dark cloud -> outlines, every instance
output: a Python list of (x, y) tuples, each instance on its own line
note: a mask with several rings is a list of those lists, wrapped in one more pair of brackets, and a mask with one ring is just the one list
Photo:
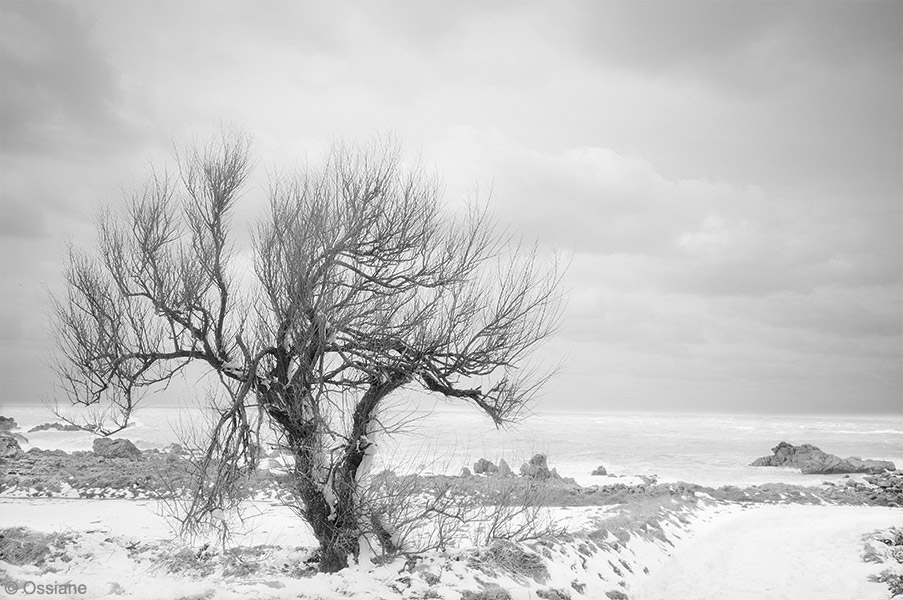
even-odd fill
[(65, 145), (103, 138), (108, 142), (118, 126), (115, 110), (117, 95), (116, 78), (100, 50), (91, 40), (91, 26), (72, 6), (50, 2), (13, 1), (2, 2), (2, 20), (0, 42), (0, 124), (3, 134), (0, 138), (0, 148), (4, 153), (58, 151)]

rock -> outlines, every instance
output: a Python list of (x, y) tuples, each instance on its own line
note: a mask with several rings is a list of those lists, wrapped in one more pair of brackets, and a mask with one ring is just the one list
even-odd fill
[(9, 435), (0, 435), (0, 458), (7, 459), (17, 457), (22, 454), (21, 448), (15, 438)]
[(522, 465), (520, 469), (520, 474), (525, 477), (536, 479), (549, 479), (552, 477), (552, 473), (548, 468), (546, 455), (540, 454), (536, 454), (531, 458), (529, 462)]
[(501, 477), (515, 477), (515, 474), (508, 464), (504, 459), (500, 459), (498, 467), (498, 471), (497, 475)]
[(604, 476), (608, 475), (608, 473), (605, 467), (601, 465), (600, 465), (590, 474), (593, 476)]
[(483, 474), (490, 475), (494, 474), (498, 472), (498, 467), (490, 461), (484, 458), (480, 458), (479, 460), (474, 463), (473, 473), (478, 474)]
[(850, 457), (845, 460), (856, 470), (851, 472), (862, 473), (882, 473), (888, 471), (893, 471), (897, 468), (894, 463), (890, 461), (886, 461), (869, 459), (864, 460), (858, 457)]
[(38, 432), (47, 430), (70, 431), (80, 431), (83, 429), (76, 425), (56, 422), (50, 423), (49, 422), (33, 427), (27, 431), (30, 433)]
[(0, 416), (0, 432), (8, 432), (14, 429), (18, 429), (18, 425), (13, 417), (8, 417)]
[(460, 477), (469, 477), (473, 476), (469, 468), (465, 466), (466, 467), (463, 467), (461, 472)]
[[(179, 456), (186, 454), (186, 452), (180, 444), (176, 443), (171, 443), (163, 448), (162, 450), (171, 454)], [(266, 458), (276, 458), (276, 456), (266, 455)]]
[(0, 435), (5, 435), (11, 437), (21, 444), (29, 444), (28, 439), (23, 435), (19, 433), (15, 432), (0, 432)]
[(94, 440), (93, 445), (93, 450), (95, 454), (109, 458), (136, 458), (140, 456), (141, 452), (130, 440), (123, 438), (112, 439), (108, 438), (99, 438)]
[(890, 461), (865, 460), (855, 457), (845, 459), (829, 454), (810, 444), (795, 446), (783, 441), (772, 449), (773, 455), (760, 458), (754, 461), (751, 466), (795, 467), (800, 469), (802, 473), (809, 474), (871, 473), (879, 473), (895, 470), (895, 465)]
[(868, 490), (870, 494), (874, 495), (875, 504), (889, 506), (899, 506), (903, 505), (903, 471), (893, 471), (865, 477), (865, 481), (868, 485)]

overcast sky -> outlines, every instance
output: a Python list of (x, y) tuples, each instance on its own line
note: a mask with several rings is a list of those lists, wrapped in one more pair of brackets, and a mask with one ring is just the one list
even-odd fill
[[(253, 133), (260, 183), (267, 168), (304, 161), (337, 137), (359, 139), (390, 131), (443, 175), (450, 203), (475, 189), (492, 190), (493, 211), (516, 230), (574, 258), (567, 279), (569, 302), (562, 331), (544, 350), (549, 360), (565, 359), (565, 367), (538, 407), (632, 411), (775, 413), (903, 412), (903, 2), (363, 2), (359, 3), (118, 1), (53, 3), (0, 0), (0, 149), (2, 153), (0, 397), (5, 404), (52, 394), (47, 289), (58, 289), (67, 241), (91, 244), (94, 216), (102, 203), (115, 203), (146, 174), (149, 161), (165, 163), (173, 146), (214, 132), (220, 122), (233, 123)], [(260, 186), (247, 193), (238, 218), (249, 224), (264, 194)]]

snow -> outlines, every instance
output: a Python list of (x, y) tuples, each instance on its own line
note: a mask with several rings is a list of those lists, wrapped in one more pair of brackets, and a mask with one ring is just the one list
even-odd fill
[[(460, 600), (463, 590), (480, 590), (485, 583), (501, 585), (516, 600), (536, 599), (540, 590), (558, 589), (574, 598), (605, 598), (608, 592), (619, 590), (633, 600), (672, 598), (721, 599), (887, 598), (886, 587), (868, 580), (881, 566), (861, 561), (864, 533), (903, 522), (903, 509), (867, 507), (778, 505), (760, 506), (706, 502), (693, 509), (675, 502), (658, 530), (624, 540), (600, 528), (619, 516), (623, 506), (552, 508), (553, 516), (570, 533), (553, 542), (521, 544), (522, 552), (542, 559), (549, 574), (539, 580), (504, 570), (484, 551), (465, 550), (426, 554), (413, 566), (402, 557), (379, 566), (368, 551), (359, 564), (336, 574), (292, 574), (292, 569), (303, 567), (316, 543), (308, 527), (288, 508), (277, 502), (251, 501), (239, 518), (226, 513), (234, 537), (227, 549), (262, 548), (260, 557), (241, 554), (236, 564), (253, 566), (252, 572), (230, 575), (219, 537), (212, 532), (187, 540), (176, 540), (163, 503), (151, 500), (36, 498), (0, 497), (0, 527), (24, 526), (41, 532), (70, 534), (75, 538), (66, 549), (71, 559), (50, 564), (54, 570), (0, 563), (0, 579), (21, 583), (27, 581), (49, 585), (71, 582), (89, 587), (83, 598), (127, 597), (152, 599), (200, 596), (211, 600), (289, 598), (334, 600), (340, 598), (404, 599), (426, 597), (427, 591), (447, 600)], [(217, 567), (206, 574), (181, 569), (181, 565), (199, 562)]]
[(878, 573), (878, 566), (861, 561), (862, 535), (871, 530), (892, 525), (903, 525), (903, 509), (880, 507), (769, 505), (723, 515), (697, 534), (693, 540), (677, 549), (674, 556), (635, 589), (631, 597), (635, 600), (656, 600), (664, 598), (692, 598), (696, 600), (718, 600), (728, 597), (734, 600), (802, 600), (814, 598), (886, 599), (888, 595), (886, 585), (869, 581), (867, 576)]

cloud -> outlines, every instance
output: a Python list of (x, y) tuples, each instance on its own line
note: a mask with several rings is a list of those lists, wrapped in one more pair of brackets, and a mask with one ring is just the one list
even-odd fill
[(38, 238), (47, 235), (44, 213), (39, 206), (33, 203), (27, 203), (20, 200), (5, 198), (0, 205), (0, 236), (4, 236), (28, 238)]
[[(571, 395), (595, 393), (660, 408), (665, 397), (699, 408), (726, 394), (764, 409), (784, 391), (815, 406), (857, 398), (857, 376), (883, 406), (900, 396), (899, 304), (903, 255), (900, 231), (903, 141), (903, 53), (900, 3), (547, 3), (436, 5), (384, 2), (361, 4), (203, 2), (186, 3), (3, 3), (1, 119), (4, 166), (0, 220), (3, 272), (4, 335), (23, 335), (3, 351), (27, 355), (25, 344), (39, 344), (46, 303), (40, 284), (57, 278), (64, 239), (89, 242), (93, 206), (115, 202), (140, 179), (148, 157), (165, 162), (172, 147), (206, 136), (224, 120), (248, 128), (255, 138), (261, 171), (299, 160), (336, 137), (366, 139), (377, 131), (395, 132), (410, 150), (421, 149), (446, 180), (450, 205), (469, 193), (475, 181), (488, 191), (502, 224), (572, 254), (567, 322), (549, 360), (572, 354)], [(266, 186), (251, 190), (236, 217), (237, 229), (249, 223)]]
[(546, 17), (558, 41), (571, 47), (580, 58), (611, 67), (633, 69), (655, 76), (667, 76), (683, 82), (692, 81), (711, 86), (728, 95), (769, 94), (777, 87), (798, 85), (798, 77), (807, 77), (821, 70), (871, 68), (886, 76), (898, 61), (893, 57), (901, 51), (899, 27), (903, 12), (898, 2), (886, 1), (854, 4), (843, 2), (765, 4), (752, 2), (735, 3), (697, 2), (569, 4), (568, 10), (550, 10)]
[(462, 129), (450, 134), (444, 153), (468, 157), (467, 163), (458, 165), (456, 173), (472, 169), (479, 180), (492, 182), (495, 208), (504, 220), (520, 224), (529, 236), (581, 253), (628, 257), (627, 263), (617, 267), (621, 276), (663, 292), (698, 294), (703, 296), (740, 295), (762, 296), (784, 291), (805, 293), (827, 285), (854, 288), (866, 285), (895, 284), (901, 282), (903, 247), (894, 222), (883, 215), (848, 210), (847, 215), (799, 208), (781, 195), (755, 187), (701, 179), (670, 179), (658, 173), (650, 162), (606, 148), (577, 148), (555, 154), (530, 150), (498, 134)]
[[(655, 394), (666, 394), (700, 406), (722, 393), (734, 394), (721, 410), (736, 402), (777, 410), (781, 393), (801, 406), (841, 409), (858, 393), (852, 381), (858, 372), (882, 407), (899, 387), (899, 344), (903, 330), (898, 302), (903, 292), (899, 224), (866, 203), (846, 202), (841, 206), (808, 206), (769, 189), (704, 179), (667, 178), (648, 160), (606, 148), (584, 147), (548, 152), (526, 147), (500, 134), (463, 128), (450, 131), (439, 155), (461, 157), (451, 170), (455, 182), (468, 172), (492, 186), (492, 203), (503, 222), (574, 256), (567, 279), (569, 302), (561, 342), (549, 354), (569, 356), (568, 386), (591, 385), (656, 408)], [(451, 194), (464, 194), (466, 187), (452, 188)]]
[(49, 2), (4, 2), (0, 39), (0, 58), (3, 68), (3, 84), (0, 88), (0, 127), (3, 131), (0, 148), (4, 153), (60, 151), (62, 146), (85, 144), (86, 140), (109, 139), (110, 135), (116, 133), (118, 122), (115, 112), (117, 93), (115, 76), (100, 51), (91, 40), (91, 26), (72, 6)]

